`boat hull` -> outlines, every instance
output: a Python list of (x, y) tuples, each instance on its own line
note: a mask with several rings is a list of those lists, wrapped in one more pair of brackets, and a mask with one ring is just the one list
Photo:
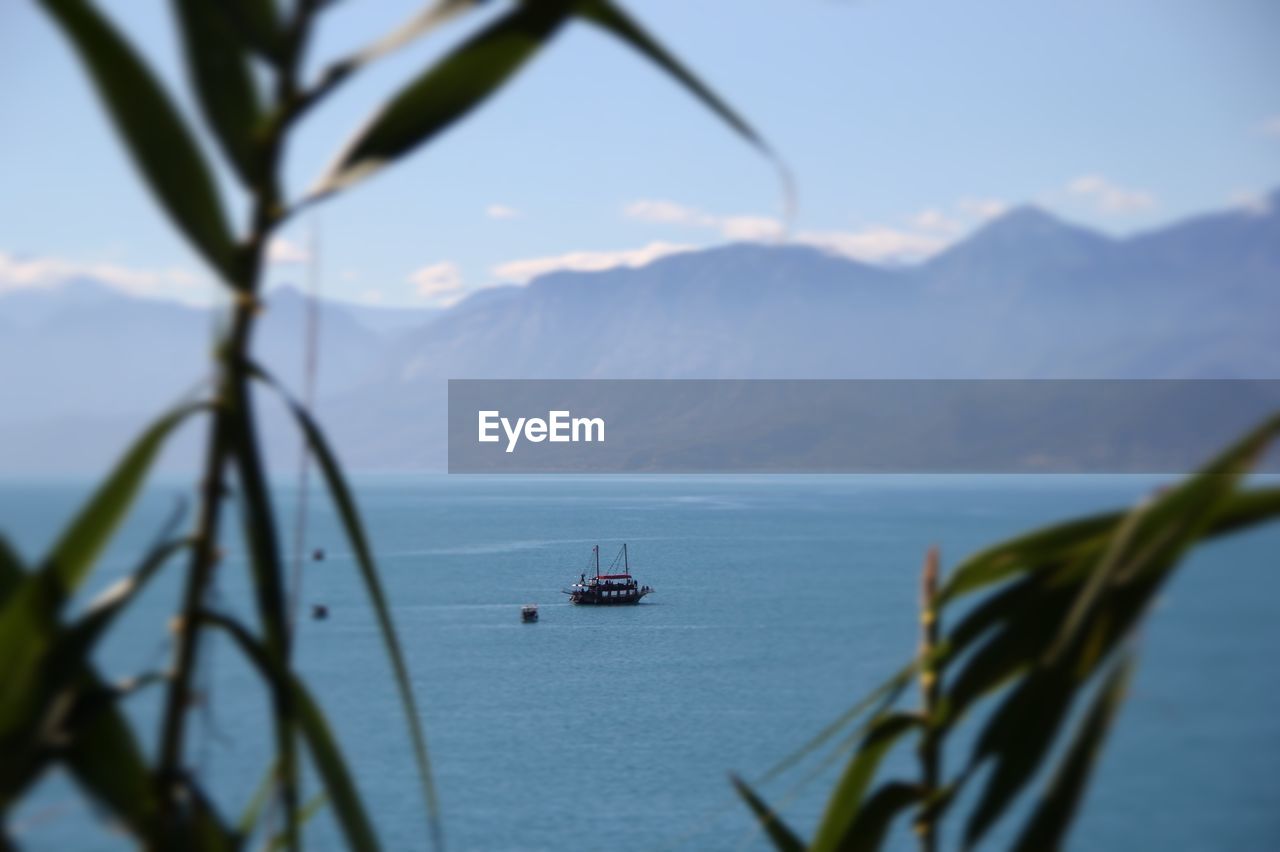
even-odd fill
[(605, 606), (622, 606), (638, 604), (652, 590), (644, 589), (630, 594), (611, 596), (592, 591), (575, 591), (569, 593), (571, 603), (578, 605)]

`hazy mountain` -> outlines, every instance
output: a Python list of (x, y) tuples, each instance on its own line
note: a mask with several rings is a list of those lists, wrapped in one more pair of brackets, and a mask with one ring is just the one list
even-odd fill
[[(1280, 310), (1280, 197), (1276, 192), (1267, 211), (1223, 211), (1119, 241), (1067, 223), (1033, 207), (1016, 208), (922, 265), (881, 269), (807, 247), (740, 244), (675, 255), (640, 268), (544, 275), (527, 286), (484, 290), (445, 312), (325, 304), (321, 313), (320, 405), (346, 458), (358, 468), (438, 464), (446, 378), (1042, 378), (1280, 378), (1280, 351), (1274, 329)], [(0, 295), (0, 471), (60, 457), (42, 438), (158, 410), (204, 370), (211, 320), (206, 312), (170, 303), (130, 298), (82, 280), (57, 289)], [(306, 303), (296, 290), (274, 290), (256, 340), (259, 357), (295, 386), (301, 373)]]

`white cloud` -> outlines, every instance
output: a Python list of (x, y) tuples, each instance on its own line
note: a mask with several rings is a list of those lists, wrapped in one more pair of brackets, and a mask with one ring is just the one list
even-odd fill
[(782, 222), (774, 218), (757, 216), (732, 216), (720, 219), (718, 223), (721, 234), (731, 240), (768, 241), (780, 239), (784, 234), (785, 230)]
[(632, 202), (624, 207), (623, 213), (625, 217), (640, 221), (668, 224), (682, 224), (703, 227), (715, 227), (716, 218), (690, 207), (674, 202), (663, 200), (642, 199)]
[(1009, 204), (1003, 200), (992, 198), (979, 198), (967, 197), (959, 200), (956, 204), (957, 209), (965, 215), (981, 221), (985, 221), (998, 217), (1008, 210)]
[(643, 199), (628, 203), (623, 209), (623, 215), (630, 219), (653, 223), (678, 225), (715, 230), (727, 239), (734, 240), (765, 241), (779, 239), (785, 231), (782, 222), (774, 218), (755, 215), (718, 216), (674, 202), (665, 200)]
[(1276, 115), (1268, 118), (1261, 124), (1261, 132), (1266, 136), (1272, 138), (1280, 139), (1280, 115)]
[(212, 292), (208, 281), (185, 269), (174, 267), (163, 269), (141, 269), (108, 262), (83, 262), (57, 257), (40, 257), (24, 258), (0, 251), (0, 293), (19, 289), (53, 287), (77, 278), (89, 278), (114, 289), (134, 296), (165, 297), (190, 302), (206, 302)]
[(1067, 183), (1067, 191), (1071, 194), (1092, 200), (1100, 211), (1121, 214), (1139, 212), (1154, 207), (1156, 202), (1153, 196), (1145, 191), (1126, 188), (1117, 185), (1100, 175), (1092, 174), (1079, 177)]
[(914, 227), (926, 231), (941, 233), (955, 233), (963, 229), (963, 223), (948, 215), (938, 208), (928, 208), (911, 217), (910, 222)]
[(461, 272), (457, 265), (451, 262), (446, 261), (422, 267), (410, 274), (408, 280), (415, 286), (415, 295), (420, 299), (443, 307), (453, 304), (465, 295)]
[(310, 258), (309, 252), (301, 246), (283, 237), (273, 237), (267, 247), (267, 261), (272, 264), (285, 265), (300, 264), (308, 262)]
[(1231, 207), (1252, 215), (1265, 215), (1271, 212), (1271, 201), (1267, 194), (1253, 191), (1238, 191), (1230, 196), (1228, 202)]
[(664, 242), (653, 242), (640, 248), (611, 251), (578, 251), (552, 256), (515, 260), (501, 264), (493, 268), (493, 274), (502, 282), (526, 283), (536, 277), (556, 271), (599, 271), (619, 267), (639, 267), (665, 256), (695, 250), (696, 246)]
[(502, 220), (517, 218), (522, 215), (520, 211), (512, 207), (499, 203), (494, 203), (486, 207), (485, 212), (488, 217), (493, 219)]
[(924, 234), (882, 226), (875, 226), (855, 231), (818, 231), (800, 232), (794, 237), (795, 242), (820, 248), (861, 261), (874, 263), (889, 262), (904, 262), (921, 260), (945, 248), (950, 242), (950, 238), (929, 234)]

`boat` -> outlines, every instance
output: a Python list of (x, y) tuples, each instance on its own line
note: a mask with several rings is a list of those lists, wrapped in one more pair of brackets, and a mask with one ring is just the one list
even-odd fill
[(538, 609), (536, 604), (527, 604), (522, 606), (521, 613), (522, 621), (526, 623), (534, 622), (538, 621)]
[[(579, 582), (562, 591), (568, 595), (571, 603), (583, 605), (614, 605), (635, 604), (654, 591), (651, 587), (639, 584), (630, 573), (627, 547), (625, 543), (609, 569), (610, 573), (600, 574), (599, 545), (593, 547), (594, 565), (594, 576), (588, 577), (586, 572), (581, 573)], [(616, 571), (620, 559), (622, 563), (621, 574)]]

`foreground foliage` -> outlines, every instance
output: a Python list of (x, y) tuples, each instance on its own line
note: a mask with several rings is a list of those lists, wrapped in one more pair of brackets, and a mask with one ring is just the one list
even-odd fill
[[(244, 233), (237, 235), (222, 201), (217, 174), (189, 124), (141, 55), (90, 0), (36, 0), (68, 38), (141, 177), (166, 214), (233, 297), (215, 347), (210, 393), (163, 416), (136, 441), (40, 562), (27, 566), (0, 537), (0, 848), (12, 844), (10, 814), (48, 769), (63, 768), (110, 821), (147, 848), (218, 850), (243, 848), (253, 842), (298, 849), (303, 821), (323, 802), (329, 804), (351, 848), (377, 849), (376, 829), (324, 713), (293, 667), (293, 623), (283, 549), (259, 440), (254, 385), (285, 392), (251, 360), (251, 345), (267, 248), (277, 229), (306, 206), (350, 187), (446, 130), (497, 91), (571, 21), (585, 21), (614, 36), (663, 69), (750, 143), (769, 154), (760, 137), (611, 0), (526, 0), (510, 3), (407, 83), (373, 114), (306, 195), (287, 198), (282, 177), (287, 144), (303, 116), (364, 67), (481, 4), (472, 0), (436, 0), (383, 39), (327, 65), (315, 80), (303, 80), (308, 43), (328, 2), (296, 0), (286, 8), (273, 0), (172, 0), (193, 97), (209, 136), (246, 202)], [(275, 752), (264, 761), (264, 779), (236, 822), (228, 817), (229, 803), (213, 801), (190, 768), (185, 749), (203, 636), (221, 634), (253, 665), (269, 698)], [(128, 578), (72, 620), (66, 610), (138, 494), (156, 457), (173, 431), (197, 418), (206, 423), (207, 442), (193, 529), (168, 525)], [(440, 848), (443, 838), (424, 736), (408, 672), (357, 506), (334, 454), (304, 406), (285, 396), (342, 520), (384, 639), (411, 736), (431, 839)], [(114, 622), (152, 578), (180, 558), (186, 560), (181, 608), (174, 622), (171, 669), (109, 684), (94, 667), (94, 653)], [(257, 623), (247, 624), (215, 608), (209, 592), (221, 549), (225, 503), (234, 504), (248, 552)], [(133, 690), (158, 680), (167, 691), (155, 749), (145, 748), (124, 707)], [(302, 803), (299, 765), (309, 757), (324, 796)]]
[[(949, 818), (960, 822), (963, 848), (977, 846), (1023, 792), (1033, 788), (1040, 768), (1057, 753), (1056, 765), (1013, 844), (1021, 852), (1055, 849), (1063, 844), (1135, 665), (1134, 640), (1158, 592), (1190, 550), (1204, 541), (1280, 518), (1280, 488), (1247, 489), (1242, 481), (1280, 432), (1280, 416), (1265, 423), (1195, 475), (1126, 511), (1089, 517), (1047, 528), (994, 546), (963, 561), (940, 586), (936, 550), (927, 557), (923, 580), (921, 649), (913, 661), (764, 778), (770, 780), (821, 748), (830, 747), (832, 760), (852, 751), (812, 841), (804, 843), (748, 784), (735, 779), (738, 790), (779, 850), (870, 850), (880, 848), (894, 819), (910, 812), (922, 850), (938, 849), (940, 825)], [(876, 781), (880, 764), (894, 746), (913, 741), (919, 764), (916, 777)], [(948, 739), (974, 742), (968, 758), (956, 771), (946, 772), (941, 759)], [(952, 803), (973, 784), (979, 787), (966, 813), (954, 812)], [(899, 705), (913, 682), (919, 686), (920, 707), (906, 710)], [(987, 702), (995, 703), (976, 725), (965, 725), (975, 709)], [(951, 616), (955, 626), (943, 630), (945, 616)]]

